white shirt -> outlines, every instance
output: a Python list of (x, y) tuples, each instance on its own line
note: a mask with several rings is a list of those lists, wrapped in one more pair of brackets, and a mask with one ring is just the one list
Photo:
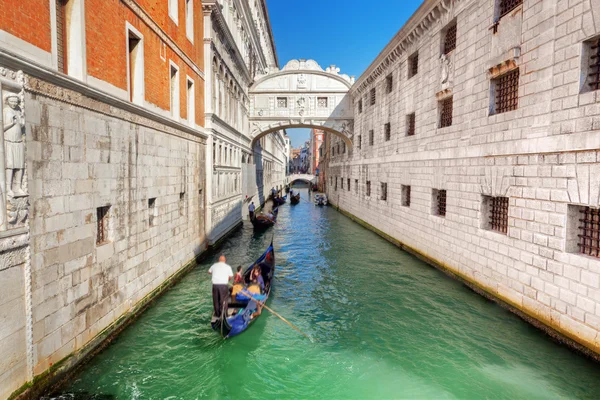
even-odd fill
[(254, 212), (255, 210), (255, 206), (254, 204), (250, 204), (249, 206), (249, 210), (250, 212)]
[(212, 285), (224, 285), (228, 284), (229, 280), (233, 275), (232, 268), (227, 264), (223, 262), (217, 262), (211, 266), (208, 272), (212, 274)]

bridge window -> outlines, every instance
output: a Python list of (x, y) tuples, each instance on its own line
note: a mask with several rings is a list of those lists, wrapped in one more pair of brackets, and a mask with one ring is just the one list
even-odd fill
[(501, 76), (492, 82), (492, 89), (494, 100), (493, 108), (491, 114), (498, 114), (518, 109), (518, 98), (519, 76), (519, 70), (518, 68)]
[(287, 97), (277, 97), (277, 108), (287, 108)]
[(391, 74), (386, 77), (386, 93), (391, 93), (393, 89), (393, 78), (392, 74)]
[(418, 51), (408, 58), (408, 77), (409, 79), (417, 75), (418, 71)]
[(387, 201), (387, 183), (383, 183), (382, 181), (381, 186), (381, 195), (380, 199), (383, 201)]
[(317, 100), (317, 107), (320, 108), (327, 108), (328, 106), (328, 98), (326, 97), (318, 97)]
[(401, 185), (401, 205), (405, 207), (410, 207), (411, 199), (411, 186), (409, 185)]
[(376, 101), (376, 89), (374, 88), (373, 87), (370, 91), (370, 105), (375, 105)]
[(446, 56), (447, 55), (452, 52), (456, 48), (457, 26), (455, 22), (446, 30), (444, 41), (444, 47), (443, 52)]
[(372, 146), (374, 145), (374, 132), (375, 131), (371, 130), (369, 132), (369, 145)]
[(371, 193), (371, 181), (366, 181), (366, 196), (369, 197), (370, 197)]
[(508, 221), (509, 197), (499, 197), (483, 196), (483, 204), (482, 211), (487, 219), (483, 228), (505, 234), (507, 234), (508, 226)]
[(449, 97), (439, 102), (440, 112), (440, 120), (439, 127), (441, 128), (448, 127), (452, 125), (453, 103), (453, 97)]
[(390, 123), (386, 123), (384, 126), (384, 131), (385, 141), (389, 141), (391, 137), (391, 125)]
[(415, 113), (410, 113), (412, 114), (407, 115), (407, 131), (406, 136), (411, 136), (415, 135), (416, 116)]
[(359, 99), (358, 104), (358, 112), (361, 113), (363, 112), (363, 106), (362, 99)]

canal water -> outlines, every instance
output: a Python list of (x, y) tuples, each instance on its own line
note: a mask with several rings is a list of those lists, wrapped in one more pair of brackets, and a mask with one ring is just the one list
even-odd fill
[(353, 222), (331, 208), (319, 208), (303, 200), (298, 206), (281, 206), (277, 226), (262, 234), (255, 234), (249, 223), (226, 241), (222, 249), (232, 267), (248, 265), (263, 252), (274, 234), (277, 268), (270, 306), (314, 339), (308, 340), (266, 310), (248, 331), (232, 339), (222, 340), (209, 324), (212, 309), (210, 281), (207, 271), (218, 255), (206, 260), (161, 298), (107, 348), (90, 362), (55, 399), (401, 399), (598, 399), (600, 395), (600, 366), (556, 343), (523, 321)]

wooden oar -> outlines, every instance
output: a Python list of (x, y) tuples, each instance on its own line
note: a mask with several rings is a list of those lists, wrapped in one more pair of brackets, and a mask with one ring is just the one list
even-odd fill
[(243, 292), (244, 295), (250, 298), (279, 318), (301, 334), (308, 338), (312, 342), (313, 340), (314, 339), (302, 331), (301, 330), (275, 311), (267, 306), (265, 305), (267, 304), (262, 303), (257, 299), (252, 296), (251, 293), (244, 289)]

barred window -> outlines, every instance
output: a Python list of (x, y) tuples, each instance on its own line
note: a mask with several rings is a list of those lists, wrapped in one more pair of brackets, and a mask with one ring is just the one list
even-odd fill
[(371, 181), (366, 181), (366, 196), (369, 197), (371, 196)]
[(501, 17), (507, 14), (521, 4), (522, 4), (522, 0), (498, 0), (500, 1), (499, 6), (499, 16)]
[(393, 77), (391, 74), (386, 77), (386, 93), (391, 93), (393, 89)]
[(65, 73), (65, 62), (66, 50), (65, 52), (66, 44), (66, 26), (65, 19), (66, 21), (65, 12), (65, 0), (56, 0), (56, 11), (57, 51), (57, 68), (59, 72)]
[(411, 201), (411, 186), (407, 185), (402, 185), (401, 188), (401, 205), (405, 207), (410, 207)]
[(156, 204), (156, 198), (152, 198), (148, 200), (149, 219), (148, 219), (150, 227), (154, 226), (156, 222), (157, 213)]
[(589, 86), (589, 90), (595, 91), (600, 89), (600, 37), (587, 43), (588, 50), (589, 56), (589, 63), (587, 81)]
[(108, 231), (109, 223), (109, 214), (110, 206), (106, 206), (97, 208), (97, 237), (96, 244), (100, 245), (105, 243), (109, 241)]
[[(185, 192), (181, 192), (179, 198), (179, 206), (180, 216), (184, 216), (185, 212)], [(235, 189), (237, 192), (237, 177), (236, 175), (235, 185)]]
[(342, 176), (340, 179), (341, 190), (345, 189), (344, 188), (344, 180)]
[(444, 43), (444, 54), (448, 55), (451, 52), (456, 48), (457, 27), (456, 24), (455, 24), (453, 25), (447, 29), (445, 36)]
[(285, 97), (277, 97), (277, 108), (287, 108), (287, 98)]
[(350, 178), (348, 178), (347, 181), (347, 190), (350, 191), (351, 184), (350, 183)]
[(335, 148), (333, 145), (331, 151), (332, 156), (336, 155), (335, 154)]
[(375, 131), (371, 130), (369, 132), (369, 145), (372, 146), (374, 145), (374, 132)]
[(578, 242), (579, 252), (583, 254), (595, 257), (600, 258), (600, 210), (588, 207), (579, 207), (579, 211), (578, 228), (579, 226)]
[(317, 100), (317, 107), (322, 108), (327, 108), (328, 106), (328, 98), (326, 97), (318, 97)]
[(362, 139), (361, 135), (358, 135), (357, 140), (357, 146), (359, 150), (362, 148), (362, 142), (361, 138)]
[(445, 99), (440, 102), (440, 128), (448, 127), (452, 125), (453, 103), (453, 96)]
[(518, 98), (519, 76), (519, 70), (518, 68), (496, 79), (495, 86), (495, 96), (494, 113), (497, 114), (518, 109)]
[(342, 153), (344, 153), (345, 155), (346, 151), (346, 143), (344, 142), (342, 142)]
[(373, 87), (370, 91), (370, 105), (375, 105), (376, 101), (376, 89), (374, 88)]
[(446, 190), (441, 190), (433, 189), (433, 201), (434, 207), (433, 214), (442, 217), (446, 216)]
[(386, 123), (384, 126), (384, 133), (385, 141), (389, 141), (391, 137), (391, 125), (390, 123)]
[(508, 226), (509, 197), (498, 197), (484, 196), (484, 206), (483, 210), (487, 213), (487, 229), (495, 231), (503, 234), (507, 234)]
[(383, 201), (387, 201), (387, 183), (383, 183), (382, 181), (381, 186), (381, 200)]
[(409, 79), (416, 75), (418, 72), (418, 52), (409, 57), (408, 62), (408, 77)]
[(338, 182), (338, 178), (336, 176), (335, 181), (335, 183), (334, 190), (337, 191)]
[(407, 115), (407, 136), (411, 136), (415, 135), (416, 121), (416, 117), (415, 113), (410, 113), (412, 114)]
[(355, 194), (358, 194), (358, 179), (355, 179), (354, 182), (354, 190)]
[(358, 112), (361, 113), (363, 112), (363, 106), (362, 99), (359, 99), (358, 104)]

